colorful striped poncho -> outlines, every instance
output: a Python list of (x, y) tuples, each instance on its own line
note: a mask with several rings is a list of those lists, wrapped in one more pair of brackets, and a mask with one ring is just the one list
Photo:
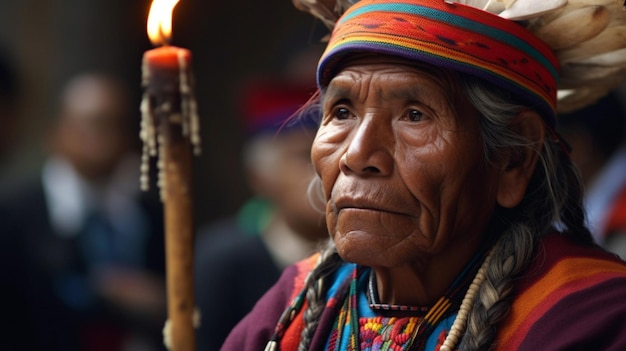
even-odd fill
[[(542, 239), (538, 247), (535, 260), (517, 280), (513, 303), (507, 319), (498, 327), (494, 350), (529, 350), (533, 351), (572, 350), (626, 350), (626, 262), (619, 260), (616, 256), (597, 248), (576, 245), (560, 234), (554, 234)], [(272, 336), (279, 317), (292, 300), (302, 289), (304, 279), (317, 262), (315, 255), (288, 268), (274, 287), (268, 291), (251, 312), (235, 327), (222, 347), (221, 351), (258, 351), (263, 349)], [(336, 298), (330, 298), (313, 339), (310, 350), (325, 350), (339, 305)], [(287, 328), (280, 344), (280, 351), (296, 351), (301, 332), (304, 325), (301, 312)], [(441, 328), (445, 330), (448, 319), (430, 337), (425, 350), (438, 350)]]

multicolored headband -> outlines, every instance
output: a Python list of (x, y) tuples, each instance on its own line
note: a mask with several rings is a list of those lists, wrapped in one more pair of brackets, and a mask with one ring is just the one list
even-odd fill
[(374, 52), (426, 63), (479, 77), (515, 94), (543, 115), (549, 125), (554, 127), (557, 108), (557, 94), (558, 60), (550, 48), (529, 31), (519, 24), (482, 10), (462, 4), (428, 0), (361, 0), (349, 8), (337, 22), (326, 49), (319, 62), (317, 76), (319, 88), (325, 87), (336, 71), (342, 58), (349, 54), (364, 52)]

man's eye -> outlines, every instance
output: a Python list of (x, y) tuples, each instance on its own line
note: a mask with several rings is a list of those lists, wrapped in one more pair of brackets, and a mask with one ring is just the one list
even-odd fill
[(336, 119), (343, 120), (350, 118), (351, 114), (350, 111), (346, 108), (337, 108), (334, 113)]
[(407, 115), (409, 120), (411, 121), (415, 121), (416, 122), (422, 120), (423, 116), (423, 114), (422, 112), (418, 110), (412, 109), (413, 110), (409, 110)]

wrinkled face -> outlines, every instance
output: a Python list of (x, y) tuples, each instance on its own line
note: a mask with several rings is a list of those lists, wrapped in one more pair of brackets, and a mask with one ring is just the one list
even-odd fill
[(496, 180), (498, 172), (484, 162), (482, 142), (479, 131), (479, 115), (464, 97), (453, 78), (438, 78), (430, 72), (394, 59), (376, 60), (372, 58), (353, 61), (332, 79), (322, 99), (323, 119), (312, 148), (312, 161), (322, 181), (327, 203), (327, 224), (340, 255), (346, 260), (366, 265), (391, 267), (442, 254), (454, 247), (475, 246), (480, 239), (496, 203)]

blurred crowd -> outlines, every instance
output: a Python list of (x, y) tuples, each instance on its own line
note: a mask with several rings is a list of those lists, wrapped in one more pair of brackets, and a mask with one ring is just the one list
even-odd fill
[(47, 156), (38, 173), (12, 181), (10, 188), (4, 190), (0, 199), (0, 247), (3, 267), (0, 291), (7, 303), (1, 329), (3, 349), (32, 350), (161, 350), (160, 331), (165, 316), (163, 220), (161, 204), (153, 194), (141, 192), (139, 188), (139, 157), (130, 122), (135, 107), (131, 105), (129, 89), (114, 76), (90, 72), (72, 77), (58, 96), (58, 106), (48, 128), (44, 143)]

